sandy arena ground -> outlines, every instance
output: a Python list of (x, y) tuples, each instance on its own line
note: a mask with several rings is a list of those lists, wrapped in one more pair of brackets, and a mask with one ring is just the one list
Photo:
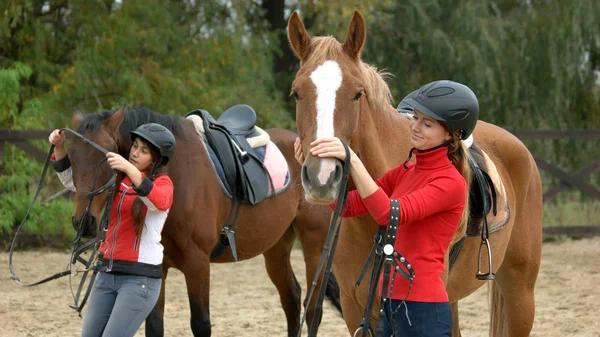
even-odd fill
[[(536, 288), (536, 318), (531, 336), (558, 337), (570, 336), (579, 337), (600, 337), (600, 311), (596, 305), (600, 300), (600, 237), (591, 239), (544, 243), (542, 265)], [(212, 265), (211, 286), (211, 315), (213, 326), (213, 337), (258, 336), (286, 336), (286, 323), (276, 290), (269, 280), (264, 268), (262, 256), (236, 264)], [(4, 276), (0, 281), (0, 336), (79, 336), (82, 321), (69, 307), (71, 300), (68, 277), (31, 288), (21, 288), (8, 278), (8, 253), (0, 253), (0, 264), (4, 266)], [(183, 277), (179, 271), (171, 270), (167, 284), (167, 300), (165, 320), (165, 336), (190, 336), (188, 300)], [(63, 252), (51, 252), (34, 251), (15, 254), (14, 261), (18, 274), (25, 282), (36, 280), (62, 270), (68, 261), (68, 254)], [(487, 336), (488, 313), (487, 308), (487, 287), (483, 287), (468, 298), (460, 302), (462, 335), (470, 337)], [(342, 317), (327, 303), (319, 336), (349, 336)], [(304, 268), (301, 250), (294, 250), (293, 263), (297, 277), (305, 292)], [(143, 326), (136, 336), (144, 336)]]

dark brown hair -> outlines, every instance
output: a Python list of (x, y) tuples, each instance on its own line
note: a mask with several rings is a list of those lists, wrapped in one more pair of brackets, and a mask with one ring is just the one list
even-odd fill
[[(141, 236), (143, 229), (145, 223), (144, 222), (143, 202), (139, 196), (137, 196), (134, 201), (131, 210), (131, 215), (132, 215), (135, 233), (137, 237)], [(159, 150), (154, 146), (140, 137), (137, 137), (141, 142), (149, 148), (151, 153), (152, 161), (150, 165), (144, 173), (149, 179), (154, 180), (156, 175), (159, 172), (153, 172), (155, 167), (158, 163), (161, 158)]]

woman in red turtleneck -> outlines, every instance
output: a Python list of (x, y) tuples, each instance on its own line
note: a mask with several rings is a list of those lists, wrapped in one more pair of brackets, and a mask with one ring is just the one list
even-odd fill
[[(451, 81), (436, 81), (426, 85), (405, 97), (398, 107), (399, 111), (406, 113), (411, 117), (411, 150), (408, 158), (403, 164), (391, 169), (374, 182), (361, 161), (351, 149), (350, 174), (357, 189), (350, 192), (344, 217), (349, 217), (370, 214), (379, 225), (387, 226), (390, 214), (390, 199), (398, 199), (400, 206), (400, 216), (394, 248), (410, 261), (416, 276), (410, 289), (408, 280), (396, 276), (391, 295), (392, 311), (385, 305), (386, 317), (383, 336), (452, 336), (452, 317), (443, 278), (444, 258), (455, 233), (464, 231), (468, 217), (468, 183), (470, 179), (467, 150), (462, 141), (470, 136), (477, 122), (479, 111), (477, 97), (467, 86)], [(345, 160), (345, 150), (339, 138), (320, 138), (311, 143), (311, 154), (320, 157), (332, 157)], [(303, 163), (303, 155), (298, 138), (295, 148), (298, 161)], [(392, 315), (401, 304), (406, 304), (407, 315)], [(408, 161), (414, 153), (416, 165)], [(380, 276), (380, 292), (382, 280)]]

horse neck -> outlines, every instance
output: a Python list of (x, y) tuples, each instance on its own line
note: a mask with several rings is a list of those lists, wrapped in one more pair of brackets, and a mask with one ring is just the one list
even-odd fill
[(388, 170), (402, 163), (407, 157), (411, 147), (409, 138), (410, 133), (409, 122), (405, 116), (399, 113), (390, 105), (386, 103), (384, 111), (375, 111), (369, 109), (367, 103), (363, 103), (359, 119), (359, 127), (355, 136), (356, 140), (355, 148), (359, 157), (372, 177), (375, 179), (381, 176)]

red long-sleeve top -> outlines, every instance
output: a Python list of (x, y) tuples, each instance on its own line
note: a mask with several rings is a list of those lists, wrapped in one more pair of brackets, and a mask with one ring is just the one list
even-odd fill
[[(466, 202), (467, 193), (465, 180), (457, 169), (452, 164), (447, 155), (448, 149), (445, 147), (428, 152), (415, 151), (417, 165), (407, 162), (407, 169), (400, 165), (388, 171), (376, 181), (379, 189), (362, 200), (356, 189), (349, 193), (344, 217), (353, 217), (369, 213), (379, 225), (388, 225), (390, 213), (390, 198), (397, 199), (400, 205), (400, 218), (395, 243), (395, 250), (406, 257), (414, 269), (415, 276), (411, 290), (407, 300), (423, 302), (448, 302), (448, 296), (441, 276), (444, 270), (444, 257), (449, 247), (451, 240), (459, 225)], [(408, 291), (409, 281), (397, 275), (391, 296), (394, 299), (404, 299)], [(379, 283), (381, 293), (382, 273)]]

